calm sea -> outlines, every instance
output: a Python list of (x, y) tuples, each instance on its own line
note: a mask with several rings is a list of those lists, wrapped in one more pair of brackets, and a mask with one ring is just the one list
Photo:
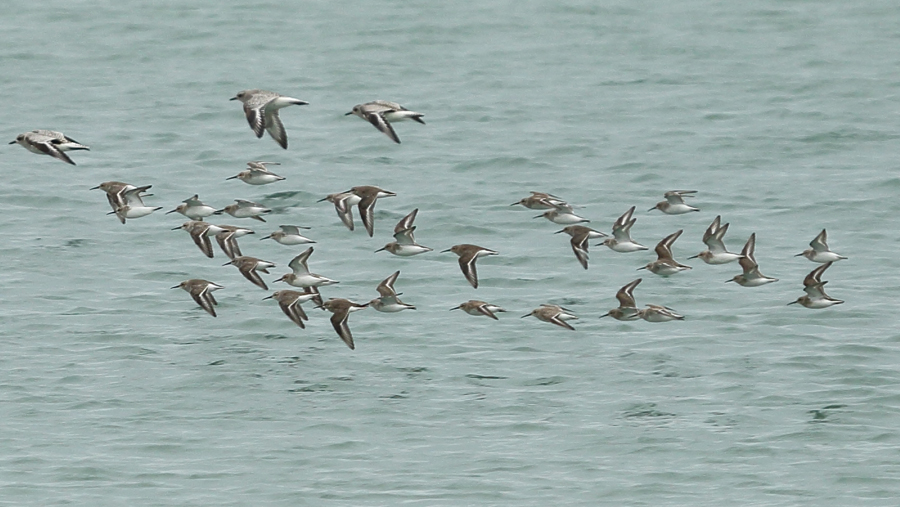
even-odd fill
[[(71, 153), (77, 167), (2, 143), (0, 206), (0, 506), (483, 505), (549, 506), (896, 505), (900, 496), (900, 398), (899, 261), (900, 5), (889, 1), (633, 2), (629, 1), (337, 2), (50, 2), (8, 7), (0, 18), (0, 77), (4, 143), (33, 128), (60, 130), (92, 149)], [(341, 283), (323, 290), (324, 296), (369, 301), (378, 282), (400, 269), (396, 289), (418, 310), (386, 315), (369, 310), (351, 314), (356, 351), (344, 347), (324, 314), (312, 308), (306, 330), (294, 325), (223, 257), (205, 258), (179, 226), (185, 217), (163, 213), (194, 194), (220, 208), (239, 198), (261, 202), (274, 210), (265, 223), (227, 217), (213, 221), (253, 227), (257, 234), (240, 239), (243, 252), (278, 264), (264, 279), (272, 283), (302, 249), (258, 240), (282, 224), (306, 225), (316, 242), (310, 268)], [(533, 191), (550, 192), (572, 202), (593, 227), (606, 232), (619, 214), (636, 205), (634, 239), (649, 246), (678, 229), (686, 231), (673, 248), (679, 261), (702, 250), (701, 234), (716, 215), (731, 224), (725, 243), (736, 252), (755, 231), (760, 269), (780, 282), (752, 289), (724, 283), (741, 269), (689, 261), (694, 269), (665, 279), (637, 269), (655, 258), (652, 251), (624, 255), (592, 244), (590, 270), (580, 268), (560, 227), (513, 203)], [(290, 149), (253, 135), (233, 95), (250, 87), (273, 90), (311, 103), (281, 110)], [(833, 249), (849, 257), (825, 272), (828, 293), (847, 302), (821, 311), (792, 306), (813, 263), (796, 256), (825, 227)], [(374, 238), (344, 229), (324, 195), (373, 184), (398, 194), (377, 202)], [(637, 304), (664, 304), (687, 316), (683, 322), (628, 324), (598, 317), (616, 305), (615, 290), (641, 275)], [(111, 215), (103, 191), (89, 189), (108, 179), (153, 186), (146, 202), (163, 210), (122, 225)], [(391, 99), (425, 115), (426, 124), (398, 123), (399, 146), (349, 112), (355, 103)], [(418, 207), (417, 240), (435, 251), (409, 259), (373, 252), (389, 241), (396, 221)], [(500, 252), (478, 262), (481, 287), (468, 286), (452, 253), (438, 253), (457, 243), (474, 243)], [(175, 285), (191, 277), (220, 283), (218, 318), (211, 318)], [(672, 216), (646, 211), (670, 189), (694, 189), (700, 213)], [(267, 160), (287, 180), (258, 188), (227, 179), (251, 160)], [(578, 314), (575, 333), (523, 316), (542, 303), (559, 303)], [(507, 308), (498, 321), (448, 310), (471, 298)]]

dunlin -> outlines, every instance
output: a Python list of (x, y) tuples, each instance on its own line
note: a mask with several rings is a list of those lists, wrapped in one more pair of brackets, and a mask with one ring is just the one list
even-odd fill
[(681, 264), (674, 260), (671, 249), (672, 245), (684, 231), (679, 229), (678, 231), (666, 237), (658, 243), (655, 249), (658, 259), (639, 269), (646, 269), (660, 276), (669, 276), (684, 270), (693, 269), (689, 266)]
[(824, 228), (820, 234), (815, 237), (809, 244), (811, 248), (804, 251), (794, 256), (803, 256), (814, 262), (823, 263), (839, 261), (848, 258), (831, 251), (827, 244), (827, 238), (826, 231)]
[(633, 291), (639, 283), (643, 280), (639, 278), (622, 287), (616, 294), (616, 297), (619, 302), (619, 307), (610, 310), (600, 318), (608, 316), (621, 321), (628, 321), (640, 318), (640, 310), (637, 309), (633, 295)]
[(631, 228), (636, 221), (636, 218), (631, 218), (635, 210), (635, 206), (633, 206), (614, 222), (612, 229), (613, 237), (608, 238), (601, 243), (616, 252), (627, 253), (644, 250), (648, 250), (648, 248), (635, 242), (631, 239), (630, 232)]
[(347, 191), (359, 198), (358, 205), (359, 213), (368, 234), (372, 238), (374, 229), (374, 220), (373, 213), (375, 204), (378, 198), (397, 196), (394, 192), (387, 191), (373, 186), (356, 186)]
[(114, 212), (120, 207), (126, 204), (123, 194), (125, 191), (137, 188), (133, 185), (118, 181), (109, 181), (101, 183), (97, 186), (91, 188), (91, 190), (100, 189), (105, 192), (109, 204), (113, 212)]
[(77, 164), (64, 152), (72, 150), (89, 150), (89, 147), (81, 144), (60, 132), (48, 130), (36, 130), (18, 135), (15, 140), (8, 144), (20, 144), (32, 153), (45, 154), (61, 160), (75, 166)]
[(216, 209), (211, 206), (207, 205), (200, 201), (198, 196), (197, 194), (185, 200), (174, 209), (170, 211), (166, 212), (166, 214), (177, 212), (193, 220), (201, 221), (205, 218), (214, 214)]
[(369, 303), (363, 304), (359, 304), (346, 299), (338, 298), (332, 298), (320, 305), (325, 309), (333, 313), (330, 320), (333, 327), (339, 336), (347, 345), (352, 351), (355, 347), (352, 335), (348, 325), (348, 317), (350, 312), (361, 310), (367, 308)]
[(387, 244), (374, 252), (377, 252), (385, 250), (397, 256), (411, 256), (433, 250), (431, 248), (417, 244), (415, 240), (414, 233), (416, 228), (413, 223), (419, 209), (414, 209), (413, 211), (398, 222), (394, 229), (394, 235), (395, 241)]
[(128, 189), (124, 189), (116, 196), (123, 202), (115, 210), (108, 214), (115, 214), (119, 219), (122, 224), (126, 224), (126, 219), (134, 219), (146, 216), (155, 211), (163, 208), (147, 206), (143, 203), (141, 194), (151, 187), (151, 185), (144, 186)]
[(278, 94), (270, 91), (255, 89), (241, 91), (229, 100), (238, 100), (243, 103), (243, 107), (248, 123), (258, 138), (262, 137), (264, 129), (282, 148), (287, 149), (287, 135), (278, 113), (279, 109), (292, 105), (307, 105), (308, 102)]
[(442, 252), (453, 252), (459, 256), (459, 265), (465, 277), (476, 290), (478, 286), (477, 272), (475, 265), (476, 260), (480, 257), (491, 255), (498, 255), (497, 252), (478, 246), (470, 244), (461, 244), (453, 246), (449, 249)]
[(692, 190), (678, 190), (674, 191), (669, 191), (664, 194), (666, 200), (658, 203), (647, 211), (658, 209), (664, 213), (672, 215), (677, 215), (699, 210), (698, 208), (687, 205), (684, 201), (684, 197), (692, 197), (698, 191)]
[(704, 233), (703, 238), (703, 242), (707, 245), (708, 249), (694, 256), (688, 257), (688, 259), (699, 258), (708, 264), (716, 265), (728, 263), (742, 258), (742, 255), (727, 251), (723, 241), (723, 237), (727, 230), (730, 224), (726, 223), (724, 226), (720, 226), (721, 216), (717, 216)]
[(495, 320), (499, 320), (495, 314), (499, 312), (506, 312), (506, 310), (498, 306), (478, 300), (469, 300), (456, 307), (449, 309), (452, 310), (460, 309), (468, 314), (476, 316), (483, 315), (491, 318)]
[(191, 220), (182, 224), (182, 226), (171, 229), (176, 230), (182, 229), (189, 233), (192, 239), (201, 251), (209, 258), (213, 258), (214, 255), (209, 237), (224, 231), (225, 230), (215, 225), (200, 221)]
[(214, 234), (218, 244), (227, 257), (231, 259), (242, 256), (241, 251), (237, 242), (237, 239), (246, 235), (254, 234), (253, 230), (246, 228), (228, 225), (219, 225), (218, 228), (223, 230)]
[(798, 303), (806, 308), (815, 309), (821, 309), (845, 302), (832, 297), (824, 292), (824, 286), (829, 282), (820, 280), (822, 275), (834, 262), (830, 261), (812, 270), (803, 280), (805, 295), (800, 297), (788, 305)]
[(360, 197), (350, 192), (342, 192), (327, 195), (325, 198), (319, 200), (318, 202), (327, 201), (331, 202), (334, 206), (337, 213), (342, 222), (350, 231), (354, 231), (354, 225), (352, 211), (352, 207), (361, 201)]
[(741, 254), (743, 257), (739, 259), (739, 263), (743, 269), (743, 273), (735, 276), (730, 280), (726, 280), (726, 282), (734, 282), (746, 287), (755, 287), (778, 281), (778, 278), (767, 277), (760, 272), (755, 256), (755, 233), (753, 233), (743, 248)]
[(275, 267), (276, 264), (253, 257), (247, 256), (240, 256), (234, 258), (229, 262), (223, 265), (232, 265), (236, 266), (242, 275), (247, 279), (264, 290), (268, 290), (267, 286), (260, 276), (258, 272), (269, 273), (268, 268)]
[(262, 300), (275, 299), (283, 312), (289, 319), (300, 327), (305, 328), (304, 320), (308, 320), (308, 316), (302, 308), (301, 303), (315, 299), (319, 294), (312, 292), (302, 292), (291, 290), (279, 290)]
[(510, 205), (512, 206), (521, 205), (530, 209), (555, 209), (560, 206), (567, 206), (568, 204), (560, 198), (548, 193), (531, 191), (531, 196), (524, 198), (517, 202)]
[(180, 288), (188, 292), (197, 304), (214, 317), (217, 317), (214, 306), (218, 305), (212, 294), (213, 291), (225, 288), (221, 286), (203, 279), (190, 279), (182, 282), (171, 289)]
[(236, 218), (251, 218), (262, 222), (266, 221), (259, 215), (270, 213), (272, 210), (254, 202), (240, 199), (235, 199), (236, 203), (225, 207), (221, 210), (216, 211), (215, 214), (227, 213)]
[(290, 261), (289, 266), (294, 272), (287, 274), (275, 281), (282, 281), (296, 287), (315, 287), (340, 283), (326, 277), (310, 272), (307, 263), (308, 259), (313, 252), (313, 247), (310, 247)]
[(588, 254), (589, 240), (607, 236), (608, 235), (585, 226), (575, 225), (570, 225), (561, 230), (556, 232), (556, 234), (565, 232), (571, 236), (570, 244), (576, 257), (584, 269), (588, 269)]
[(678, 314), (670, 308), (663, 306), (648, 304), (646, 308), (639, 310), (640, 318), (649, 322), (664, 322), (674, 320), (684, 320), (684, 316)]
[(574, 213), (573, 207), (567, 204), (564, 205), (559, 205), (551, 209), (546, 211), (540, 215), (533, 217), (537, 218), (543, 217), (552, 222), (561, 225), (570, 225), (591, 221)]
[(377, 287), (377, 291), (381, 296), (370, 301), (368, 305), (378, 311), (391, 313), (398, 312), (407, 309), (411, 309), (416, 310), (415, 306), (406, 304), (399, 300), (399, 295), (394, 289), (393, 285), (401, 271), (397, 271), (383, 281)]
[(267, 164), (276, 165), (281, 165), (273, 162), (252, 161), (247, 163), (249, 168), (231, 177), (225, 179), (227, 180), (238, 179), (250, 185), (263, 185), (286, 179), (285, 178), (270, 172), (266, 166)]
[[(273, 232), (269, 235), (262, 238), (260, 240), (271, 239), (283, 245), (292, 246), (302, 244), (316, 243), (316, 242), (302, 235), (300, 232), (301, 227), (293, 225), (283, 225), (279, 226), (281, 230)], [(309, 229), (309, 227), (302, 227), (304, 229)]]
[(370, 122), (373, 126), (386, 135), (396, 143), (400, 144), (400, 140), (395, 132), (391, 124), (396, 121), (411, 120), (424, 124), (426, 123), (422, 120), (423, 114), (408, 110), (396, 103), (387, 101), (379, 100), (354, 106), (352, 110), (344, 115), (355, 115)]
[(575, 330), (572, 326), (564, 321), (578, 318), (569, 310), (557, 305), (543, 304), (538, 308), (526, 315), (521, 317), (524, 318), (532, 315), (542, 321), (551, 323), (570, 330)]

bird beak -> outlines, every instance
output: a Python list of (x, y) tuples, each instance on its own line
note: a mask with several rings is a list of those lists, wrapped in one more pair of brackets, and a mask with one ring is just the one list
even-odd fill
[(174, 287), (170, 287), (170, 289), (176, 289), (181, 287), (179, 286), (172, 286)]
[(236, 179), (238, 176), (236, 175), (231, 177), (226, 178), (226, 180)]
[(164, 214), (168, 214), (178, 211), (176, 210), (173, 209), (173, 210), (167, 212)]
[(542, 215), (538, 215), (536, 216), (532, 217), (534, 218), (540, 218), (544, 216)]
[(261, 240), (270, 239), (271, 237), (271, 235), (261, 238)]
[(723, 283), (734, 282), (734, 280), (732, 279), (728, 279), (730, 280), (727, 280)]
[(178, 230), (184, 228), (182, 227), (177, 227), (175, 228), (170, 229), (172, 230)]
[(271, 299), (275, 296), (271, 295), (269, 296), (264, 298), (261, 300), (266, 300)]
[(786, 305), (796, 304), (797, 302), (798, 301), (793, 301), (789, 303)]
[(795, 257), (799, 256), (803, 256), (804, 255), (803, 253), (799, 253), (799, 254), (794, 255)]
[(9, 144), (16, 144), (17, 141), (14, 140), (8, 143)]
[(700, 257), (698, 253), (697, 255), (691, 256), (687, 258), (688, 260)]
[(636, 270), (647, 269), (645, 265), (644, 267), (637, 268)]
[(451, 252), (452, 250), (453, 249), (449, 249), (439, 252), (442, 253)]
[(649, 209), (648, 208), (648, 212), (656, 209), (658, 208), (654, 207)]
[(386, 250), (386, 247), (381, 247), (383, 248), (378, 249), (375, 251), (376, 253), (382, 251)]
[(608, 312), (607, 314), (602, 315), (598, 318), (602, 318), (607, 317), (609, 316)]
[(557, 231), (553, 234), (557, 234), (565, 232), (565, 230), (559, 230), (561, 231)]
[[(96, 187), (91, 187), (90, 190), (98, 189), (101, 187), (99, 186), (94, 186)], [(9, 143), (12, 144), (14, 143)]]
[(350, 112), (345, 113), (345, 116), (352, 115), (353, 113), (352, 111)]
[(229, 99), (230, 100), (236, 100), (239, 98), (236, 96)]
[(449, 309), (451, 311), (456, 310), (461, 308), (462, 307), (459, 306)]

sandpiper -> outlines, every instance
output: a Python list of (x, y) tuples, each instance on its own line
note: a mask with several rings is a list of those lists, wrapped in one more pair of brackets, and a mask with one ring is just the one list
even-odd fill
[(241, 251), (237, 243), (237, 239), (246, 235), (254, 234), (253, 230), (246, 228), (228, 225), (220, 225), (216, 227), (222, 230), (214, 234), (218, 244), (227, 257), (233, 259), (242, 255)]
[(304, 320), (308, 320), (308, 316), (302, 308), (300, 304), (314, 299), (319, 296), (317, 292), (302, 292), (291, 290), (280, 290), (275, 292), (262, 300), (274, 299), (278, 302), (281, 309), (288, 318), (300, 327), (305, 328)]
[(122, 224), (126, 224), (126, 219), (134, 219), (146, 216), (155, 211), (163, 208), (147, 206), (143, 203), (141, 194), (151, 187), (150, 185), (140, 187), (125, 189), (118, 193), (117, 198), (122, 202), (114, 211), (108, 214), (115, 214), (119, 219)]
[(565, 204), (563, 205), (559, 205), (551, 209), (546, 211), (540, 215), (533, 217), (537, 218), (543, 217), (552, 222), (561, 225), (568, 225), (589, 222), (591, 221), (574, 213), (572, 206)]
[(794, 256), (803, 256), (814, 262), (823, 263), (839, 261), (847, 258), (830, 250), (827, 244), (827, 238), (826, 231), (824, 228), (820, 234), (815, 237), (809, 244), (811, 248), (804, 251)]
[(699, 258), (708, 264), (716, 265), (728, 263), (743, 258), (743, 255), (727, 251), (722, 238), (727, 231), (730, 224), (726, 223), (724, 226), (720, 226), (721, 215), (718, 215), (704, 233), (703, 238), (703, 242), (707, 245), (708, 249), (694, 256), (688, 257), (688, 259)]
[(672, 244), (683, 233), (683, 229), (666, 237), (658, 243), (655, 249), (658, 259), (639, 269), (646, 269), (660, 276), (669, 276), (684, 270), (693, 269), (689, 266), (681, 264), (674, 260), (671, 249)]
[(185, 200), (174, 209), (170, 211), (166, 212), (166, 214), (177, 212), (193, 220), (201, 221), (205, 218), (214, 214), (216, 209), (211, 206), (205, 204), (199, 200), (198, 194), (195, 195)]
[(630, 230), (636, 221), (636, 218), (631, 218), (635, 210), (635, 206), (633, 206), (628, 210), (615, 221), (612, 227), (612, 231), (613, 237), (605, 239), (601, 244), (606, 246), (616, 252), (627, 253), (644, 250), (648, 250), (648, 248), (633, 241), (630, 236)]
[(639, 278), (621, 287), (615, 296), (619, 302), (619, 307), (610, 310), (600, 318), (608, 316), (621, 321), (628, 321), (640, 318), (640, 310), (637, 309), (633, 295), (633, 291), (639, 283), (643, 280)]
[(822, 282), (821, 278), (822, 274), (832, 265), (833, 261), (830, 261), (812, 270), (803, 280), (805, 295), (800, 297), (788, 305), (798, 303), (806, 308), (815, 309), (821, 309), (845, 302), (832, 297), (824, 292), (824, 285), (828, 283), (827, 281)]
[(333, 327), (339, 336), (347, 345), (351, 350), (356, 348), (347, 321), (350, 312), (361, 310), (368, 307), (368, 303), (364, 304), (359, 304), (346, 299), (338, 298), (332, 298), (323, 303), (321, 307), (333, 313), (330, 320)]
[(495, 320), (499, 320), (495, 314), (499, 312), (506, 312), (506, 310), (498, 306), (478, 300), (469, 300), (456, 307), (449, 309), (452, 310), (460, 309), (470, 315), (478, 316), (481, 315), (489, 317)]
[(380, 295), (378, 298), (371, 300), (368, 304), (377, 311), (390, 313), (397, 312), (407, 309), (411, 309), (416, 310), (415, 306), (406, 304), (399, 300), (399, 295), (394, 289), (393, 285), (401, 272), (398, 270), (378, 285), (377, 290)]
[(376, 100), (376, 101), (355, 105), (351, 111), (344, 115), (355, 115), (370, 122), (373, 126), (386, 135), (396, 143), (400, 144), (400, 140), (395, 132), (391, 124), (393, 122), (407, 120), (412, 120), (422, 124), (426, 123), (422, 120), (423, 114), (408, 110), (395, 102)]
[(358, 197), (358, 209), (364, 225), (369, 236), (372, 237), (374, 229), (374, 220), (373, 213), (376, 200), (381, 197), (391, 197), (397, 195), (393, 192), (388, 191), (372, 186), (358, 186), (350, 189), (348, 192)]
[(531, 196), (524, 198), (517, 202), (510, 205), (512, 206), (521, 205), (530, 209), (555, 209), (560, 206), (567, 206), (568, 204), (560, 198), (548, 193), (531, 191)]
[(243, 107), (248, 123), (258, 138), (262, 137), (264, 129), (282, 148), (287, 149), (287, 135), (278, 113), (279, 109), (292, 105), (307, 105), (308, 102), (278, 94), (270, 91), (255, 89), (241, 91), (229, 100), (238, 100), (243, 103)]
[(563, 233), (568, 233), (571, 237), (570, 244), (576, 257), (584, 269), (588, 269), (588, 254), (589, 240), (607, 236), (608, 235), (585, 226), (577, 225), (570, 225), (561, 230), (556, 232), (556, 234)]
[(412, 256), (433, 250), (431, 248), (417, 244), (415, 240), (414, 233), (416, 228), (413, 223), (419, 209), (414, 209), (413, 211), (398, 222), (394, 229), (394, 235), (395, 241), (387, 244), (374, 252), (377, 252), (385, 250), (397, 256)]
[(340, 283), (326, 277), (310, 272), (307, 263), (308, 259), (313, 252), (313, 247), (309, 247), (307, 250), (300, 254), (290, 261), (289, 267), (294, 271), (283, 276), (275, 282), (282, 281), (296, 287), (315, 287)]
[(265, 290), (269, 290), (267, 286), (260, 276), (258, 272), (269, 273), (267, 269), (275, 266), (276, 264), (253, 257), (247, 256), (239, 256), (234, 258), (229, 262), (223, 265), (233, 265), (237, 267), (242, 275), (257, 286)]
[(81, 144), (60, 132), (48, 130), (36, 130), (18, 135), (15, 139), (8, 144), (20, 144), (32, 153), (43, 154), (48, 155), (73, 165), (77, 164), (64, 152), (72, 150), (89, 150), (89, 147)]
[[(109, 205), (114, 213), (119, 207), (126, 205), (126, 202), (123, 196), (125, 191), (133, 190), (137, 188), (133, 185), (118, 181), (109, 181), (101, 183), (97, 186), (91, 188), (91, 190), (100, 189), (105, 192)], [(150, 186), (145, 187), (150, 189)]]
[(316, 202), (328, 201), (333, 204), (338, 215), (342, 222), (350, 231), (354, 231), (354, 225), (352, 211), (352, 207), (361, 201), (360, 197), (350, 192), (341, 192), (328, 195), (324, 198)]
[(569, 310), (557, 305), (547, 304), (543, 304), (538, 308), (526, 315), (521, 317), (524, 318), (532, 315), (542, 321), (551, 323), (570, 330), (575, 330), (572, 326), (564, 321), (578, 318)]
[(226, 180), (237, 179), (251, 185), (263, 185), (286, 179), (269, 171), (266, 165), (280, 165), (279, 163), (273, 162), (252, 161), (247, 163), (249, 168), (232, 177), (226, 178)]
[(676, 190), (674, 191), (669, 191), (664, 194), (665, 201), (661, 201), (647, 211), (658, 209), (666, 214), (675, 215), (682, 214), (694, 211), (699, 211), (699, 209), (686, 204), (683, 197), (691, 197), (698, 191), (692, 190)]
[(292, 246), (302, 244), (316, 243), (316, 242), (304, 236), (300, 233), (300, 229), (309, 229), (309, 227), (303, 227), (292, 225), (282, 225), (278, 227), (282, 230), (273, 232), (269, 235), (262, 238), (260, 240), (271, 239), (283, 245)]
[(209, 236), (217, 234), (225, 230), (215, 225), (200, 221), (191, 220), (182, 224), (182, 226), (171, 229), (176, 230), (182, 229), (189, 233), (191, 237), (200, 250), (209, 258), (213, 258), (214, 256)]
[(236, 218), (251, 218), (262, 222), (266, 222), (260, 215), (270, 213), (272, 210), (261, 205), (248, 200), (236, 199), (234, 204), (227, 206), (221, 210), (216, 211), (215, 214), (227, 213)]
[(486, 248), (470, 244), (460, 244), (454, 246), (449, 249), (442, 252), (453, 252), (459, 256), (459, 265), (465, 277), (476, 290), (478, 286), (477, 272), (475, 265), (475, 261), (480, 257), (490, 255), (499, 255), (496, 251), (490, 250)]
[(170, 288), (180, 288), (188, 292), (197, 304), (214, 317), (217, 317), (214, 306), (218, 304), (212, 294), (213, 291), (225, 288), (221, 286), (203, 279), (190, 279), (182, 282), (178, 285)]
[(743, 257), (739, 259), (739, 263), (743, 269), (743, 273), (735, 276), (725, 282), (734, 282), (746, 287), (755, 287), (778, 281), (778, 278), (767, 277), (760, 272), (755, 256), (755, 233), (753, 233), (743, 248), (741, 254)]
[(639, 310), (640, 318), (649, 322), (664, 322), (674, 320), (684, 320), (684, 316), (678, 314), (670, 308), (663, 306), (649, 304), (643, 309)]

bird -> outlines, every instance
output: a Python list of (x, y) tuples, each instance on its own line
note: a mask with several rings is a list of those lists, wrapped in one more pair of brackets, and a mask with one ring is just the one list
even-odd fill
[(601, 318), (609, 316), (621, 321), (628, 321), (640, 318), (640, 310), (637, 309), (633, 295), (633, 291), (637, 285), (641, 283), (643, 279), (639, 278), (621, 287), (615, 296), (619, 302), (619, 307), (610, 310), (605, 314), (601, 316)]
[(316, 243), (316, 242), (300, 234), (300, 228), (309, 229), (309, 227), (303, 227), (292, 225), (283, 225), (279, 226), (281, 230), (273, 232), (269, 235), (262, 238), (260, 240), (271, 239), (283, 245), (290, 246), (302, 244)]
[(201, 221), (205, 218), (214, 214), (216, 209), (211, 206), (205, 204), (199, 200), (198, 194), (196, 194), (185, 200), (174, 209), (170, 211), (166, 212), (166, 214), (177, 212), (193, 220)]
[(755, 287), (779, 281), (777, 278), (767, 277), (760, 272), (755, 256), (755, 250), (756, 236), (753, 232), (743, 248), (741, 254), (743, 257), (738, 261), (743, 270), (742, 274), (736, 275), (731, 279), (725, 282), (734, 282), (746, 287)]
[(478, 284), (477, 273), (475, 265), (475, 261), (480, 257), (491, 255), (498, 255), (498, 252), (480, 246), (469, 244), (459, 244), (441, 252), (453, 252), (459, 256), (459, 265), (465, 277), (474, 288), (478, 289)]
[(141, 194), (151, 187), (151, 185), (141, 186), (142, 187), (125, 188), (116, 195), (116, 200), (119, 204), (114, 211), (107, 214), (115, 214), (119, 219), (122, 224), (126, 224), (126, 219), (133, 219), (143, 217), (163, 207), (155, 207), (147, 206), (143, 203)]
[(354, 231), (354, 224), (352, 212), (352, 207), (361, 201), (360, 197), (348, 191), (349, 192), (343, 192), (330, 194), (316, 202), (330, 201), (333, 204), (338, 215), (342, 222), (350, 231)]
[(76, 165), (75, 162), (64, 152), (74, 150), (89, 150), (88, 146), (81, 144), (60, 132), (49, 130), (34, 130), (19, 135), (12, 141), (8, 144), (19, 144), (32, 153), (43, 154), (51, 156), (72, 165)]
[(259, 215), (270, 213), (272, 210), (251, 201), (240, 199), (236, 199), (234, 204), (227, 206), (221, 210), (217, 210), (214, 214), (218, 214), (227, 213), (236, 218), (251, 218), (262, 222), (266, 221)]
[(378, 198), (397, 196), (394, 192), (387, 191), (374, 186), (356, 186), (347, 191), (359, 198), (358, 205), (358, 209), (365, 228), (369, 236), (372, 237), (374, 230), (374, 222), (373, 213), (375, 204)]
[(617, 252), (624, 253), (629, 253), (644, 250), (648, 250), (648, 247), (639, 244), (633, 241), (630, 235), (630, 231), (637, 219), (632, 217), (635, 207), (633, 206), (628, 210), (615, 221), (612, 228), (612, 233), (613, 237), (605, 239), (602, 243), (596, 246), (604, 245)]
[(486, 316), (495, 320), (499, 320), (495, 313), (502, 312), (506, 312), (506, 310), (496, 305), (477, 300), (469, 300), (449, 310), (453, 310), (460, 309), (469, 314), (476, 316), (481, 315)]
[(848, 258), (831, 251), (827, 244), (827, 235), (824, 228), (820, 234), (815, 237), (809, 244), (811, 248), (804, 251), (794, 256), (801, 256), (805, 257), (811, 261), (821, 263), (833, 262), (846, 259)]
[(531, 195), (516, 202), (511, 204), (511, 206), (521, 205), (529, 209), (554, 209), (560, 206), (569, 206), (566, 202), (560, 198), (548, 193), (531, 191)]
[(707, 245), (708, 249), (694, 256), (688, 257), (688, 259), (699, 258), (706, 263), (715, 265), (729, 263), (743, 258), (743, 255), (727, 251), (722, 238), (727, 231), (730, 224), (726, 223), (724, 226), (720, 226), (721, 217), (719, 214), (706, 230), (703, 236), (703, 242)]
[(307, 263), (308, 259), (313, 252), (313, 247), (309, 247), (308, 249), (291, 260), (289, 266), (293, 272), (284, 275), (275, 282), (281, 281), (297, 287), (315, 287), (335, 284), (339, 282), (317, 274), (310, 272)]
[(246, 228), (228, 225), (218, 225), (217, 227), (222, 230), (215, 234), (216, 241), (224, 253), (231, 259), (241, 256), (242, 254), (237, 242), (237, 239), (246, 235), (254, 234), (253, 230)]
[(406, 304), (399, 300), (399, 294), (395, 291), (393, 285), (401, 272), (398, 270), (378, 285), (377, 290), (381, 296), (372, 300), (367, 304), (377, 311), (390, 313), (397, 312), (407, 309), (411, 309), (416, 310), (415, 306)]
[(805, 295), (788, 304), (799, 304), (807, 308), (814, 309), (821, 309), (845, 302), (834, 298), (825, 293), (823, 286), (829, 282), (820, 280), (822, 275), (835, 261), (830, 261), (812, 270), (803, 280)]
[(236, 266), (242, 275), (251, 282), (264, 290), (268, 290), (267, 286), (260, 276), (258, 272), (269, 273), (268, 268), (275, 267), (276, 264), (249, 256), (239, 256), (234, 258), (223, 266), (232, 265)]
[(576, 257), (584, 269), (588, 269), (588, 240), (607, 236), (608, 235), (585, 226), (577, 225), (570, 225), (554, 234), (566, 233), (571, 236), (570, 244)]
[(213, 291), (225, 288), (210, 281), (199, 279), (190, 279), (182, 282), (178, 285), (170, 288), (175, 289), (180, 288), (188, 292), (197, 304), (201, 306), (205, 311), (214, 317), (217, 317), (214, 306), (218, 305), (212, 294)]
[(665, 201), (658, 202), (654, 207), (647, 211), (652, 211), (657, 208), (664, 213), (672, 215), (677, 215), (699, 210), (698, 208), (687, 205), (684, 201), (684, 197), (691, 197), (698, 191), (692, 190), (677, 190), (673, 191), (669, 191), (664, 194)]
[(375, 101), (356, 105), (344, 116), (355, 115), (368, 121), (376, 128), (396, 143), (399, 144), (400, 140), (393, 128), (391, 124), (393, 122), (407, 120), (412, 120), (422, 124), (426, 123), (422, 120), (423, 114), (411, 111), (394, 102), (379, 100)]
[(414, 233), (416, 228), (413, 224), (419, 208), (417, 208), (401, 219), (394, 228), (394, 235), (395, 241), (387, 244), (383, 247), (375, 251), (376, 253), (380, 251), (387, 251), (398, 256), (411, 256), (431, 251), (431, 248), (417, 244), (415, 240)]
[(263, 185), (286, 179), (269, 171), (266, 164), (277, 165), (281, 165), (273, 162), (252, 161), (247, 163), (248, 169), (240, 172), (236, 175), (225, 179), (227, 180), (238, 179), (250, 185)]
[(590, 220), (575, 214), (573, 207), (567, 204), (562, 204), (546, 211), (540, 215), (535, 216), (534, 218), (539, 218), (543, 217), (552, 222), (561, 225), (568, 225), (586, 222), (590, 222)]
[(201, 221), (191, 220), (182, 224), (182, 226), (171, 229), (176, 230), (182, 229), (189, 233), (191, 237), (200, 250), (209, 258), (213, 258), (214, 256), (209, 236), (217, 234), (225, 230), (215, 225)]
[(262, 300), (274, 299), (278, 302), (281, 309), (287, 317), (301, 328), (305, 328), (304, 320), (308, 320), (308, 316), (302, 308), (301, 303), (309, 301), (319, 297), (318, 292), (312, 292), (310, 291), (302, 292), (291, 290), (280, 290), (275, 292)]
[(655, 249), (658, 259), (639, 269), (646, 269), (660, 276), (668, 276), (684, 270), (693, 269), (689, 266), (681, 264), (674, 260), (671, 249), (672, 244), (683, 233), (683, 229), (666, 237), (658, 243)]
[(639, 315), (641, 319), (650, 322), (664, 322), (674, 320), (684, 320), (684, 316), (678, 314), (670, 308), (663, 306), (648, 304), (645, 309), (641, 309)]
[(333, 327), (339, 336), (351, 350), (355, 349), (353, 338), (347, 322), (349, 313), (367, 308), (369, 303), (361, 304), (342, 298), (330, 298), (321, 305), (321, 307), (333, 313), (330, 320)]
[[(117, 181), (107, 181), (91, 188), (91, 190), (100, 189), (105, 192), (109, 204), (113, 212), (122, 206), (126, 205), (126, 201), (123, 196), (124, 192), (127, 191), (136, 189), (137, 187), (128, 183)], [(145, 188), (149, 189), (150, 185)]]
[(576, 330), (565, 321), (578, 318), (569, 310), (557, 305), (547, 304), (543, 304), (538, 308), (528, 314), (521, 317), (524, 318), (532, 315), (542, 321), (551, 323), (570, 330)]
[(282, 148), (287, 149), (288, 144), (286, 132), (278, 114), (279, 109), (292, 105), (307, 105), (308, 102), (269, 91), (257, 89), (242, 90), (234, 97), (230, 99), (242, 102), (247, 121), (258, 138), (262, 137), (264, 129)]

